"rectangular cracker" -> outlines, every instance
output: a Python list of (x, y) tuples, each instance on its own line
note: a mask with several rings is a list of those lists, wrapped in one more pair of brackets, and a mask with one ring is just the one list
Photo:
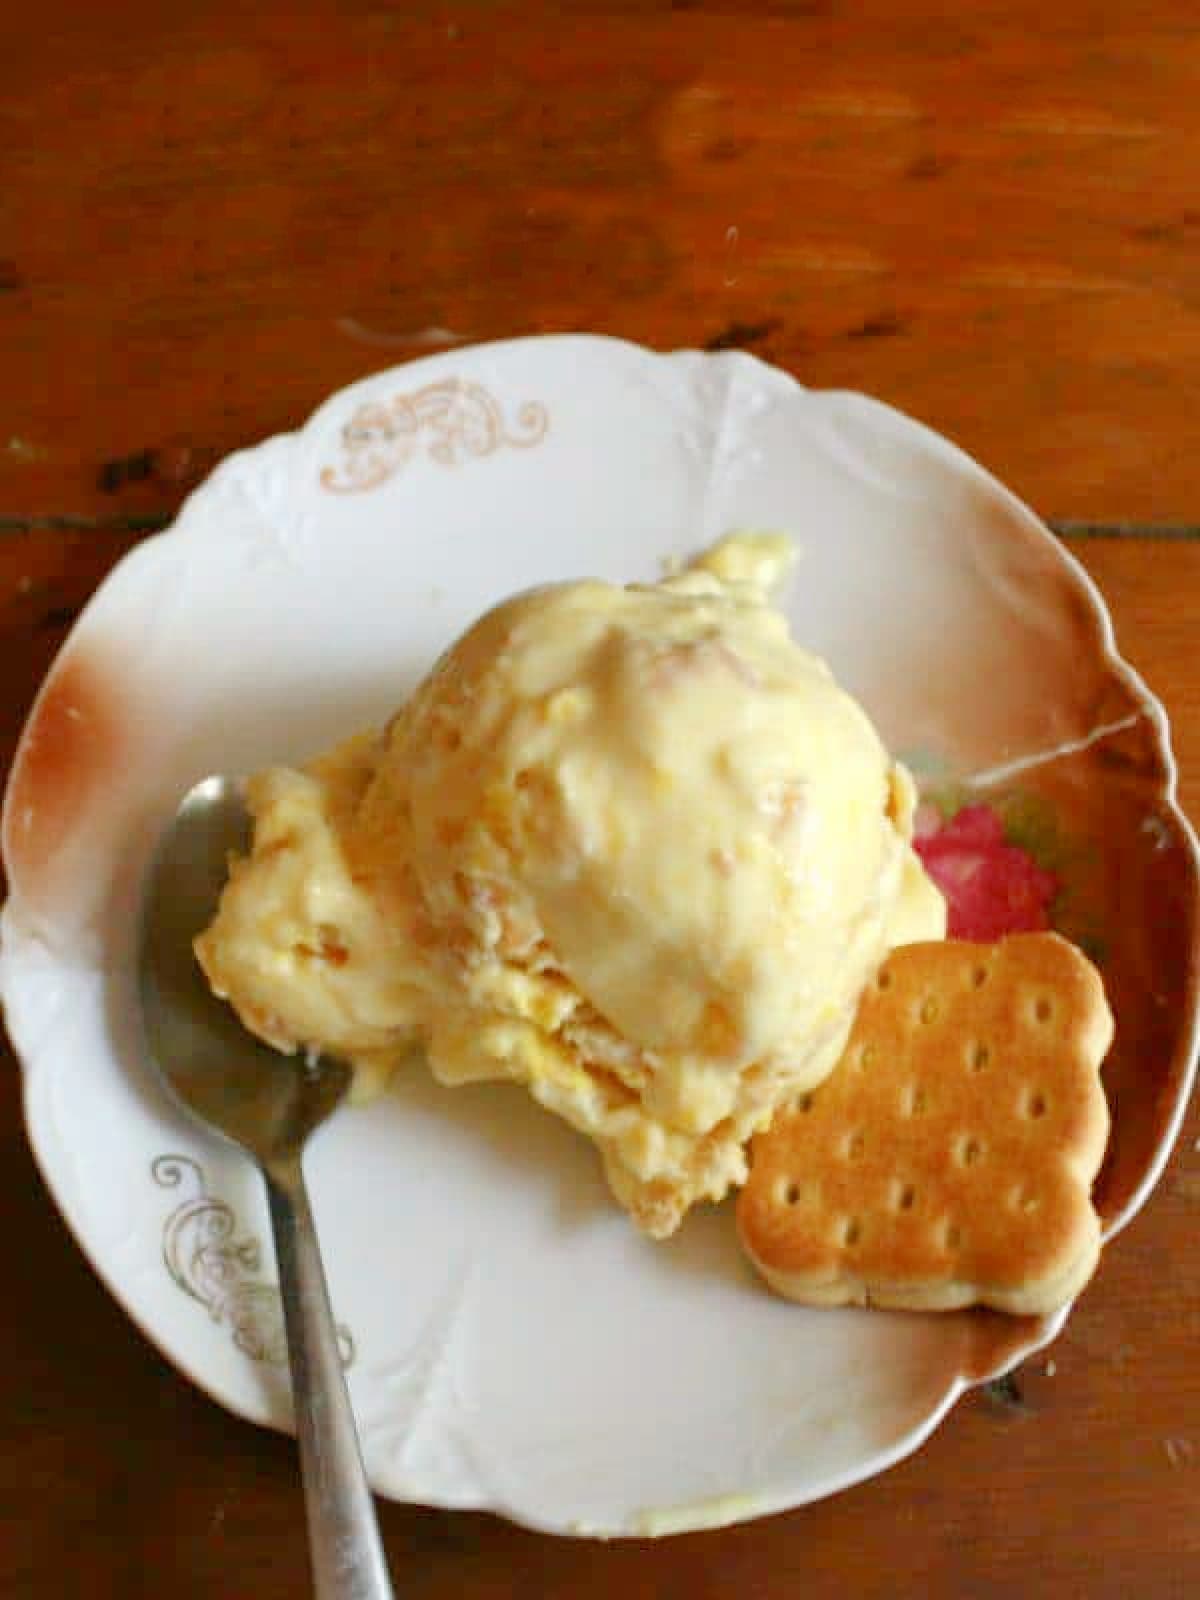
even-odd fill
[(825, 1305), (852, 1303), (942, 1311), (978, 1303), (1016, 1314), (1044, 1314), (1072, 1300), (1093, 1273), (1100, 1251), (1100, 1225), (1089, 1195), (1107, 1143), (1109, 1115), (1099, 1073), (1114, 1027), (1099, 974), (1076, 948), (1054, 933), (1014, 935), (992, 946), (956, 941), (911, 945), (894, 950), (863, 997), (847, 1048), (829, 1078), (777, 1117), (752, 1143), (750, 1177), (738, 1200), (737, 1223), (742, 1246), (772, 1288), (790, 1299)]

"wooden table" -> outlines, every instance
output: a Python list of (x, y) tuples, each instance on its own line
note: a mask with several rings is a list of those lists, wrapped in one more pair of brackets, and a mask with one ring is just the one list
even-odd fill
[[(988, 0), (954, 9), (932, 0), (572, 5), (209, 0), (206, 5), (48, 0), (0, 20), (0, 351), (0, 716), (6, 761), (40, 678), (79, 608), (116, 558), (171, 517), (186, 489), (223, 453), (295, 423), (330, 390), (377, 367), (460, 340), (574, 327), (619, 333), (660, 347), (745, 345), (814, 384), (866, 388), (961, 440), (1060, 528), (1109, 598), (1122, 648), (1168, 705), (1189, 809), (1200, 814), (1200, 377), (1200, 22), (1183, 0)], [(1193, 1113), (1158, 1193), (1115, 1247), (1054, 1351), (961, 1404), (924, 1450), (882, 1477), (814, 1508), (721, 1533), (610, 1547), (542, 1539), (484, 1516), (381, 1507), (400, 1593), (435, 1600), (512, 1595), (739, 1597), (1190, 1596), (1200, 1592), (1200, 1119)], [(293, 1598), (307, 1591), (301, 1500), (292, 1444), (232, 1420), (154, 1354), (94, 1279), (56, 1217), (23, 1143), (16, 1064), (8, 1063), (0, 1119), (8, 1313), (0, 1326), (0, 1593), (16, 1596)]]

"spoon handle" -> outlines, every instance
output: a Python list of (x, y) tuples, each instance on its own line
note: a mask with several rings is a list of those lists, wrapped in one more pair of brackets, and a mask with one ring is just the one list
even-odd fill
[(363, 1466), (313, 1221), (298, 1156), (287, 1163), (274, 1163), (266, 1175), (288, 1345), (316, 1600), (394, 1600), (372, 1499)]

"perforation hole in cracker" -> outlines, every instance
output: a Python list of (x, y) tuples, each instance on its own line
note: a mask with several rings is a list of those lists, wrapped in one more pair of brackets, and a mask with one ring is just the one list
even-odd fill
[(984, 1148), (980, 1140), (972, 1135), (963, 1135), (957, 1142), (955, 1149), (955, 1158), (959, 1164), (965, 1167), (971, 1167), (978, 1163), (983, 1154)]
[(968, 1068), (973, 1072), (980, 1072), (988, 1066), (991, 1058), (991, 1052), (989, 1046), (981, 1040), (972, 1040), (967, 1046), (966, 1057)]
[(929, 1096), (924, 1086), (918, 1083), (910, 1083), (905, 1085), (901, 1092), (900, 1101), (900, 1108), (902, 1116), (909, 1118), (922, 1115), (928, 1108)]

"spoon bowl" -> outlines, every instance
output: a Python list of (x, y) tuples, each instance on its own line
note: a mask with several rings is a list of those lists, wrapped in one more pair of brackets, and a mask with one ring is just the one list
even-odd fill
[(215, 775), (200, 782), (185, 797), (156, 859), (145, 904), (139, 970), (141, 1005), (148, 1042), (158, 1070), (177, 1102), (251, 1154), (264, 1167), (294, 1158), (310, 1134), (330, 1115), (349, 1089), (352, 1074), (345, 1065), (325, 1056), (287, 1056), (263, 1044), (242, 1026), (232, 1008), (211, 992), (193, 952), (192, 942), (210, 921), (228, 874), (230, 854), (248, 851), (253, 828), (238, 781)]

